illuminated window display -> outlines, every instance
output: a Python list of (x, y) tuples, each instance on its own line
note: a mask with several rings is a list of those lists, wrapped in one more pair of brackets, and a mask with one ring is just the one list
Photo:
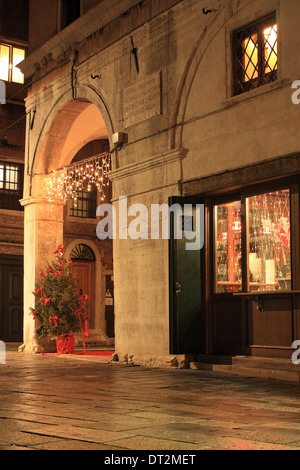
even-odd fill
[(250, 291), (291, 290), (291, 263), (290, 240), (290, 195), (289, 190), (283, 190), (255, 196), (248, 198), (247, 202), (248, 208), (248, 243), (249, 261), (248, 266)]
[(241, 258), (242, 254), (241, 243), (241, 201), (236, 201), (230, 203), (219, 205), (215, 207), (216, 237), (216, 265), (217, 287), (217, 292), (237, 292), (241, 290), (242, 284), (242, 279)]
[(236, 201), (215, 206), (215, 286), (216, 293), (233, 293), (242, 291), (242, 277), (243, 267), (248, 267), (243, 271), (248, 274), (244, 284), (246, 290), (252, 292), (258, 291), (291, 290), (291, 254), (290, 231), (290, 191), (286, 189), (252, 196), (245, 199), (246, 217), (246, 241), (243, 249), (242, 234), (242, 221), (241, 217), (242, 201)]

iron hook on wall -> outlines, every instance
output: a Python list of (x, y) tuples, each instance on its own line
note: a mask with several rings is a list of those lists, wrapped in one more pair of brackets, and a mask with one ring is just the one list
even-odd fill
[(31, 120), (30, 127), (31, 131), (33, 129), (36, 112), (36, 109), (33, 110), (33, 115)]
[(131, 40), (132, 50), (131, 52), (134, 56), (135, 62), (137, 73), (139, 73), (139, 65), (137, 52), (138, 50), (135, 46), (133, 41), (133, 37), (131, 35)]
[(212, 12), (212, 10), (206, 10), (204, 7), (203, 9), (203, 14), (207, 15), (208, 14)]

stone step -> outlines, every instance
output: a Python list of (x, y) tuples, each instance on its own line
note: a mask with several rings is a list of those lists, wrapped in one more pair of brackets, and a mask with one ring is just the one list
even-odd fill
[(282, 380), (283, 381), (300, 382), (300, 365), (294, 365), (291, 360), (283, 359), (277, 359), (257, 357), (236, 356), (232, 357), (212, 356), (201, 357), (196, 358), (199, 360), (190, 363), (190, 368), (193, 369), (217, 372), (226, 373), (243, 376)]
[(293, 364), (292, 359), (273, 358), (241, 356), (236, 356), (232, 358), (232, 365), (240, 365), (248, 367), (262, 368), (269, 369), (284, 370), (288, 370), (293, 372), (296, 371), (300, 372), (300, 364), (298, 365)]

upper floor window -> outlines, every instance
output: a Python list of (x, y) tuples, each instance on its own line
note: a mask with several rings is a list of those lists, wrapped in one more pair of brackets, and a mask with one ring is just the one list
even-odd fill
[(5, 81), (18, 83), (20, 84), (24, 84), (24, 76), (20, 70), (17, 65), (25, 59), (26, 52), (24, 48), (8, 44), (0, 43), (0, 79)]
[(80, 191), (77, 191), (76, 195), (76, 199), (71, 199), (70, 211), (70, 215), (74, 217), (83, 218), (96, 218), (97, 198), (97, 192), (95, 188), (93, 189), (84, 190)]
[(23, 189), (23, 165), (15, 163), (4, 162), (0, 162), (0, 208), (4, 209), (17, 210), (22, 210), (19, 201), (22, 197)]
[(74, 21), (78, 18), (80, 17), (81, 11), (81, 0), (61, 0), (61, 29), (65, 28)]
[(278, 37), (276, 15), (272, 14), (254, 23), (249, 24), (233, 33), (233, 46), (234, 94), (236, 95), (253, 89), (276, 80), (277, 79)]

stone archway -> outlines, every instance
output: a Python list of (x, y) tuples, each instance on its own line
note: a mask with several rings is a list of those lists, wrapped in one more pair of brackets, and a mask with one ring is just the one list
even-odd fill
[[(24, 339), (26, 351), (30, 352), (39, 349), (32, 316), (28, 315), (34, 303), (34, 297), (32, 293), (40, 270), (52, 256), (57, 246), (63, 243), (64, 238), (65, 208), (64, 202), (57, 200), (50, 202), (46, 201), (44, 192), (45, 184), (45, 173), (69, 164), (77, 153), (89, 142), (96, 139), (105, 139), (110, 140), (113, 127), (111, 119), (101, 96), (89, 87), (80, 87), (77, 91), (78, 97), (82, 91), (81, 98), (70, 99), (70, 92), (65, 93), (54, 105), (46, 118), (35, 131), (36, 141), (27, 157), (27, 165), (29, 170), (25, 182), (24, 196), (22, 203), (25, 209), (24, 256)], [(74, 233), (72, 238), (78, 237), (79, 233)], [(81, 233), (87, 231), (83, 226)], [(87, 98), (92, 97), (96, 103)], [(102, 113), (99, 109), (103, 109), (104, 117)]]

